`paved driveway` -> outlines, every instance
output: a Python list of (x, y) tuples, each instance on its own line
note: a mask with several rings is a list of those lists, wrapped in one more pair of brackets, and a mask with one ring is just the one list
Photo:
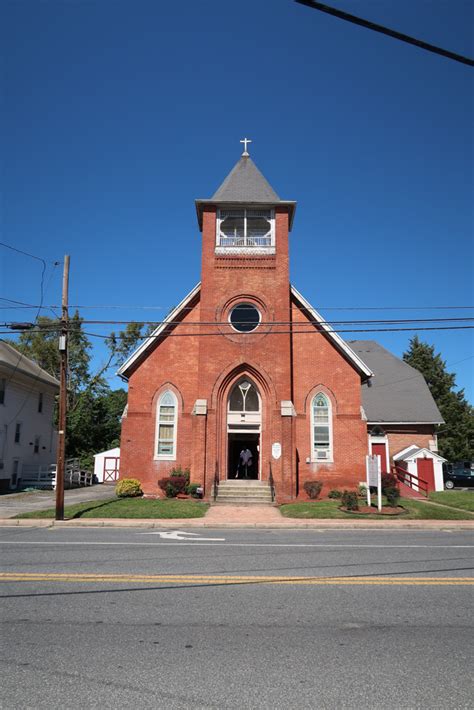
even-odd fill
[[(54, 491), (36, 491), (32, 492), (18, 493), (7, 494), (0, 496), (0, 519), (13, 517), (21, 513), (39, 510), (44, 510), (55, 506), (56, 500)], [(65, 491), (65, 506), (86, 501), (107, 499), (115, 496), (113, 485), (97, 484), (92, 486)]]

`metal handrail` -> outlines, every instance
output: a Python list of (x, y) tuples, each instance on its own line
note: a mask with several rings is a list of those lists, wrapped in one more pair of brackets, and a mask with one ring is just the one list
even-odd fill
[(218, 465), (216, 460), (215, 470), (214, 481), (213, 498), (214, 502), (216, 501), (218, 493), (219, 483), (219, 478)]
[(269, 461), (269, 482), (271, 493), (271, 497), (273, 503), (275, 499), (275, 485), (273, 476), (272, 471), (271, 461)]
[(412, 474), (408, 471), (396, 465), (393, 467), (393, 471), (399, 481), (403, 483), (409, 487), (416, 492), (422, 492), (427, 498), (429, 489), (427, 482)]

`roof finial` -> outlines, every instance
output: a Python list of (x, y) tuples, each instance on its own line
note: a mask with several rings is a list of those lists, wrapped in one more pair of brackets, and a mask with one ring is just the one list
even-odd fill
[(239, 141), (244, 144), (244, 152), (242, 153), (242, 157), (249, 157), (249, 154), (247, 150), (247, 144), (252, 142), (252, 140), (245, 138)]

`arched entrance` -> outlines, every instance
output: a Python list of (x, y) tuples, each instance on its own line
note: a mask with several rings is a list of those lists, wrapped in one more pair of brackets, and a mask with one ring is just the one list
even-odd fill
[(229, 393), (227, 409), (227, 445), (228, 455), (227, 478), (232, 479), (239, 478), (260, 479), (261, 423), (261, 399), (258, 389), (248, 377), (241, 377), (235, 384)]

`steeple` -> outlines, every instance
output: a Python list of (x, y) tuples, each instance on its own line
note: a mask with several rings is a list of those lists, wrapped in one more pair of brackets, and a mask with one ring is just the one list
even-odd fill
[(264, 205), (270, 207), (287, 207), (289, 216), (289, 229), (291, 230), (296, 205), (295, 201), (281, 200), (278, 195), (249, 156), (246, 143), (251, 142), (245, 138), (244, 151), (241, 157), (210, 199), (199, 199), (195, 201), (199, 225), (202, 230), (202, 212), (206, 205), (214, 205), (218, 206), (233, 205), (249, 206)]
[(255, 204), (259, 203), (268, 204), (276, 204), (280, 202), (280, 198), (256, 166), (250, 157), (244, 154), (239, 160), (213, 195), (212, 200), (219, 203), (236, 203)]

